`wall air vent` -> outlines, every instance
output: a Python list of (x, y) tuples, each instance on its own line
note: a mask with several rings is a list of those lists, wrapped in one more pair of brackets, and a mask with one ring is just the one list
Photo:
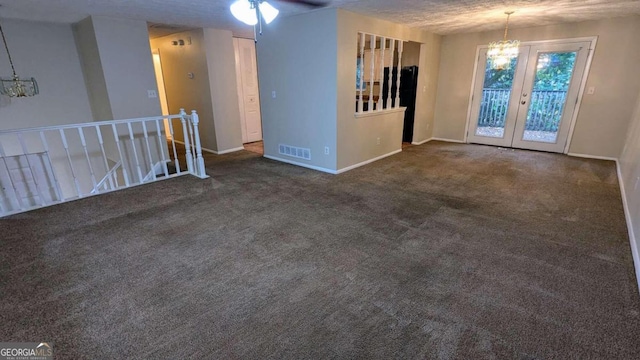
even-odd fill
[(281, 144), (279, 144), (279, 152), (280, 154), (307, 160), (311, 160), (310, 151), (310, 149), (306, 148), (302, 148)]

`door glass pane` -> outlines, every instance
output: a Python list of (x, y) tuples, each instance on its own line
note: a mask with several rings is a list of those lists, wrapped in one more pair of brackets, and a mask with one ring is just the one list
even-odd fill
[(523, 140), (541, 142), (556, 143), (558, 132), (575, 63), (577, 52), (543, 52), (538, 54), (536, 74), (530, 99), (530, 103), (523, 136)]
[(476, 135), (499, 138), (504, 138), (504, 133), (505, 121), (508, 110), (510, 96), (517, 62), (517, 58), (512, 58), (510, 66), (500, 70), (492, 68), (491, 60), (486, 62), (485, 75), (482, 94), (482, 100), (479, 113), (476, 130)]

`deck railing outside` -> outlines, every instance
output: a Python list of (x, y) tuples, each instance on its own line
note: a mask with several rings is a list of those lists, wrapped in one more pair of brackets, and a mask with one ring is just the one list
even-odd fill
[(133, 119), (93, 122), (78, 124), (0, 131), (0, 217), (89, 196), (121, 189), (153, 181), (189, 174), (202, 178), (208, 177), (205, 171), (199, 134), (199, 118), (195, 110), (189, 115), (181, 109), (180, 114)]
[[(539, 131), (556, 132), (560, 122), (566, 98), (566, 91), (553, 91), (545, 90), (543, 91), (532, 91), (530, 99), (530, 105), (526, 123), (525, 130), (534, 131)], [(503, 128), (507, 112), (511, 94), (511, 89), (483, 89), (483, 96), (479, 114), (478, 127), (494, 127)]]

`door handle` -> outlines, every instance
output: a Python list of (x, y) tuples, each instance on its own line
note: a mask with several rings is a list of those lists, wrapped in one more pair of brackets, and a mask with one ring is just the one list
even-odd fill
[(522, 105), (526, 104), (526, 101), (522, 100), (524, 101), (521, 101), (521, 103)]

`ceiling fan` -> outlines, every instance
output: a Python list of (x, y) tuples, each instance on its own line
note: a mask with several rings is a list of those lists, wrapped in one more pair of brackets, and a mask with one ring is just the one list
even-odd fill
[[(254, 38), (256, 31), (256, 25), (259, 25), (259, 32), (262, 36), (262, 24), (263, 20), (267, 24), (271, 23), (276, 18), (280, 11), (264, 0), (237, 0), (230, 6), (230, 10), (234, 17), (246, 24), (254, 26)], [(297, 4), (313, 8), (319, 8), (328, 5), (329, 1), (311, 0), (277, 0), (277, 1)]]

